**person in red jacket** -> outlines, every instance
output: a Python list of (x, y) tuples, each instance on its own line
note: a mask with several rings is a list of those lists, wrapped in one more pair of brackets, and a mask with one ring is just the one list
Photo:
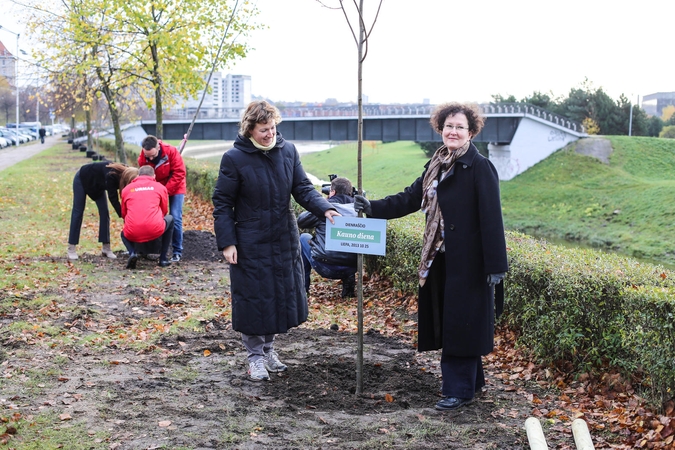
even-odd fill
[(156, 180), (167, 188), (169, 199), (169, 210), (173, 220), (174, 228), (172, 242), (173, 255), (170, 261), (178, 263), (181, 259), (183, 248), (182, 210), (186, 191), (186, 170), (184, 162), (179, 152), (174, 146), (164, 143), (155, 136), (149, 135), (143, 139), (141, 146), (142, 150), (138, 160), (139, 167), (149, 165), (154, 168)]
[(137, 244), (147, 243), (157, 240), (161, 240), (161, 247), (159, 265), (164, 268), (170, 264), (167, 255), (174, 228), (172, 216), (168, 214), (169, 208), (169, 199), (167, 190), (163, 185), (156, 181), (154, 169), (150, 166), (142, 166), (138, 171), (138, 176), (122, 190), (122, 216), (124, 220), (124, 225), (121, 237), (129, 253), (129, 257), (126, 268), (135, 270), (138, 259)]

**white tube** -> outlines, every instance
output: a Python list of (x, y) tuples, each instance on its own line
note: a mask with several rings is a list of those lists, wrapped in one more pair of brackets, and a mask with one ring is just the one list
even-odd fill
[(525, 427), (527, 434), (529, 444), (531, 450), (548, 450), (548, 448), (545, 437), (542, 430), (539, 420), (533, 417), (529, 417), (525, 422)]
[(595, 450), (586, 422), (582, 419), (575, 419), (572, 423), (572, 430), (577, 450)]

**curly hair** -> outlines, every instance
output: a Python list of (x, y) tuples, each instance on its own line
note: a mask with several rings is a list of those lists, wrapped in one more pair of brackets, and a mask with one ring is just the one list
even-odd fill
[(469, 131), (474, 138), (482, 129), (484, 125), (484, 118), (480, 115), (480, 111), (477, 104), (465, 104), (454, 102), (438, 105), (432, 113), (430, 119), (430, 123), (432, 127), (437, 133), (442, 134), (445, 122), (448, 116), (453, 116), (460, 113), (464, 114), (468, 121)]
[(262, 100), (263, 101), (254, 101), (249, 104), (243, 115), (240, 125), (239, 133), (245, 137), (251, 137), (251, 132), (255, 127), (256, 124), (261, 123), (266, 124), (273, 120), (275, 125), (278, 125), (282, 120), (279, 110), (277, 108), (266, 101)]

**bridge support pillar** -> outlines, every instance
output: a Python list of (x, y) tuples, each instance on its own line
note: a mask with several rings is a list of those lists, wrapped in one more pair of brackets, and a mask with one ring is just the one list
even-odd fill
[(489, 143), (487, 148), (488, 148), (489, 159), (495, 167), (498, 173), (500, 180), (509, 180), (519, 173), (517, 163), (515, 168), (512, 160), (511, 149), (511, 145), (501, 145)]

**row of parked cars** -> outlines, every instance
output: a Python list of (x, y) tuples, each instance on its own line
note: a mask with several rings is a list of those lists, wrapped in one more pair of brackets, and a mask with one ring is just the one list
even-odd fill
[[(30, 141), (39, 139), (39, 131), (38, 127), (31, 127), (19, 126), (19, 128), (11, 127), (0, 127), (0, 148), (4, 148), (13, 145), (22, 144)], [(48, 136), (65, 133), (69, 131), (68, 126), (55, 124), (57, 125), (44, 125), (47, 137)]]
[(7, 146), (21, 144), (34, 140), (38, 139), (38, 135), (31, 132), (26, 128), (19, 127), (18, 129), (12, 128), (0, 127), (0, 148), (9, 147)]

